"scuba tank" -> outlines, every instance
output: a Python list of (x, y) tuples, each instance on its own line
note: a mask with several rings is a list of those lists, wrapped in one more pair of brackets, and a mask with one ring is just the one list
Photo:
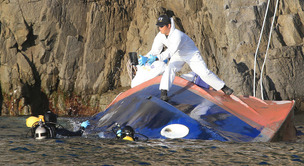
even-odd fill
[(48, 137), (48, 132), (44, 126), (42, 121), (41, 119), (38, 123), (39, 126), (36, 128), (34, 136), (35, 139), (44, 139)]
[(32, 133), (32, 137), (36, 139), (42, 139), (51, 138), (55, 138), (56, 136), (55, 127), (54, 127), (50, 125), (48, 125), (41, 120), (37, 123), (39, 124), (36, 123), (31, 129)]

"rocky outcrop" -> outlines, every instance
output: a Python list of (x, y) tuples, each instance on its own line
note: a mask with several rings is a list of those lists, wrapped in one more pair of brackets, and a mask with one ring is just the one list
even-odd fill
[[(127, 53), (135, 51), (141, 54), (147, 53), (151, 47), (154, 37), (158, 31), (155, 25), (156, 19), (160, 14), (165, 13), (173, 15), (177, 28), (185, 32), (194, 40), (209, 68), (234, 89), (236, 95), (253, 95), (254, 58), (268, 1), (264, 0), (253, 1), (249, 0), (238, 1), (228, 0), (194, 0), (140, 1), (130, 0), (104, 1), (40, 0), (36, 1), (2, 0), (0, 4), (0, 70), (2, 115), (21, 115), (38, 114), (48, 109), (64, 115), (88, 115), (103, 110), (115, 96), (118, 88), (128, 88), (130, 83), (125, 64), (128, 59)], [(298, 111), (304, 110), (304, 89), (302, 85), (304, 81), (304, 49), (303, 45), (304, 31), (304, 3), (300, 0), (291, 1), (282, 0), (278, 7), (267, 59), (263, 76), (263, 93), (265, 98), (273, 100), (292, 99), (296, 100)], [(261, 97), (261, 91), (259, 83), (261, 69), (265, 56), (274, 8), (276, 1), (271, 1), (262, 39), (257, 58), (256, 86), (257, 97)], [(186, 72), (190, 69), (186, 65), (181, 72)]]

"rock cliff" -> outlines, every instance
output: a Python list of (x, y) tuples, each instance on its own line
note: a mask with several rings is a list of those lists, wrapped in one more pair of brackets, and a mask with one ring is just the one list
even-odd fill
[[(89, 115), (102, 110), (122, 88), (129, 88), (130, 82), (125, 65), (128, 58), (127, 53), (136, 51), (140, 54), (146, 54), (151, 47), (154, 37), (158, 31), (155, 25), (157, 17), (161, 14), (165, 13), (173, 15), (177, 28), (183, 31), (192, 38), (201, 52), (202, 56), (209, 68), (235, 90), (235, 95), (253, 95), (253, 82), (255, 53), (259, 40), (268, 1), (264, 0), (212, 0), (148, 0), (144, 1), (128, 0), (82, 0), (1, 0), (0, 5), (0, 68), (1, 94), (0, 98), (1, 110), (1, 115), (36, 115), (50, 109), (61, 115)], [(296, 111), (304, 110), (304, 52), (303, 40), (304, 36), (304, 0), (280, 0), (276, 15), (270, 45), (263, 75), (263, 92), (265, 99), (276, 100), (296, 100)], [(257, 97), (261, 97), (260, 80), (262, 66), (265, 56), (271, 24), (275, 10), (276, 1), (271, 0), (264, 30), (257, 56), (256, 85), (256, 91)], [(186, 72), (190, 70), (186, 65), (181, 72)]]

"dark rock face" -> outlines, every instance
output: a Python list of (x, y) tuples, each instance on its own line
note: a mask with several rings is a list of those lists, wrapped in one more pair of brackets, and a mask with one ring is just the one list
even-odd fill
[[(154, 38), (158, 31), (155, 25), (157, 17), (161, 14), (165, 13), (173, 15), (177, 28), (189, 35), (195, 42), (209, 68), (234, 89), (236, 95), (253, 95), (254, 58), (267, 6), (267, 0), (254, 1), (250, 0), (237, 1), (223, 0), (210, 1), (206, 0), (197, 0), (137, 1), (133, 0), (101, 1), (44, 0), (36, 1), (26, 1), (4, 0), (0, 3), (0, 68), (1, 94), (0, 101), (2, 115), (19, 115), (38, 114), (43, 112), (47, 109), (51, 109), (58, 113), (67, 115), (90, 114), (101, 111), (112, 100), (116, 93), (108, 90), (115, 90), (120, 87), (129, 87), (130, 83), (125, 64), (128, 59), (127, 53), (135, 51), (139, 54), (146, 54), (150, 49)], [(297, 111), (303, 110), (304, 104), (304, 90), (303, 86), (304, 78), (304, 49), (303, 45), (304, 31), (304, 6), (303, 1), (299, 0), (292, 1), (284, 0), (279, 3), (267, 58), (263, 74), (263, 90), (264, 98), (272, 100), (293, 99), (297, 102)], [(260, 81), (262, 66), (265, 56), (272, 19), (276, 1), (271, 1), (260, 47), (257, 57), (256, 84), (256, 91), (257, 97), (261, 97)], [(182, 72), (186, 72), (190, 69), (185, 66)]]

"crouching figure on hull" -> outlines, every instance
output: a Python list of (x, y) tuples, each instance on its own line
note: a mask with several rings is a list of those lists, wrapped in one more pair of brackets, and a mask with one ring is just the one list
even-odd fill
[[(147, 55), (150, 55), (149, 60), (153, 60), (158, 59), (162, 61), (165, 60), (169, 60), (168, 64), (164, 70), (160, 84), (159, 88), (161, 92), (161, 99), (165, 101), (169, 100), (167, 93), (172, 86), (173, 82), (175, 78), (176, 72), (180, 71), (186, 62), (190, 66), (191, 70), (197, 74), (204, 82), (211, 86), (216, 90), (222, 90), (226, 95), (230, 95), (234, 92), (232, 89), (226, 86), (226, 84), (211, 71), (208, 69), (206, 64), (202, 58), (200, 53), (194, 42), (191, 38), (181, 31), (175, 28), (174, 22), (173, 18), (170, 18), (166, 15), (162, 15), (158, 18), (156, 26), (158, 26), (159, 32), (154, 39), (151, 49)], [(142, 62), (142, 57), (138, 60)], [(165, 47), (167, 50), (163, 51)]]

